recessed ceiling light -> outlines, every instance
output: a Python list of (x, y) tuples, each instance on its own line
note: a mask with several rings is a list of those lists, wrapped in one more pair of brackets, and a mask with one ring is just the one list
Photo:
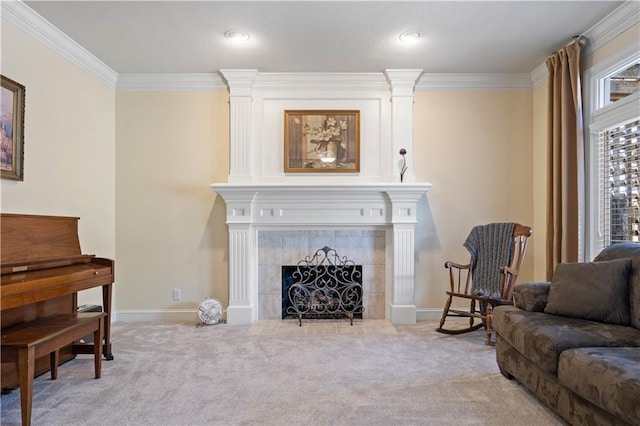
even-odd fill
[(224, 34), (225, 38), (229, 40), (236, 41), (244, 41), (249, 40), (250, 36), (249, 33), (242, 31), (226, 31)]
[(399, 37), (400, 40), (404, 42), (414, 42), (420, 39), (421, 37), (421, 33), (417, 31), (406, 31), (402, 33), (401, 33)]

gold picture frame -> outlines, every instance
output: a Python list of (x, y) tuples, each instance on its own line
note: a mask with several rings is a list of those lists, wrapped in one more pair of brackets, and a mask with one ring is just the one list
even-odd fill
[(360, 110), (285, 110), (284, 115), (284, 172), (289, 173), (356, 173), (360, 171)]
[(25, 99), (25, 86), (22, 85), (0, 74), (1, 85), (0, 102), (0, 178), (5, 179), (23, 181), (24, 177), (23, 169), (24, 155), (24, 121)]

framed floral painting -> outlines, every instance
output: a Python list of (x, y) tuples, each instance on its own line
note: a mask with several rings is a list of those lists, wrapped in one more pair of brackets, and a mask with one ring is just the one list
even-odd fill
[(284, 171), (290, 173), (334, 172), (345, 173), (360, 172), (360, 112), (356, 110), (286, 110), (284, 116), (285, 125), (284, 134)]
[(25, 88), (24, 86), (4, 76), (0, 76), (1, 81), (0, 96), (0, 177), (4, 179), (18, 180), (23, 181), (24, 138), (23, 134), (24, 128)]

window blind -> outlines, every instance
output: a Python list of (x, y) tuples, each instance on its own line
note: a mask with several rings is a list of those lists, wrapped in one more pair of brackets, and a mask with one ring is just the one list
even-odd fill
[(599, 136), (599, 146), (600, 168), (602, 175), (599, 189), (601, 204), (600, 224), (601, 248), (616, 243), (626, 241), (640, 241), (640, 187), (638, 170), (640, 161), (640, 118), (633, 121), (613, 127), (601, 132)]

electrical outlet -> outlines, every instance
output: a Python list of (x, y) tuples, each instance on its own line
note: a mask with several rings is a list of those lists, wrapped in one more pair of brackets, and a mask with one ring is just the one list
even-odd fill
[(176, 301), (180, 301), (181, 299), (181, 290), (179, 289), (173, 289), (173, 300)]

